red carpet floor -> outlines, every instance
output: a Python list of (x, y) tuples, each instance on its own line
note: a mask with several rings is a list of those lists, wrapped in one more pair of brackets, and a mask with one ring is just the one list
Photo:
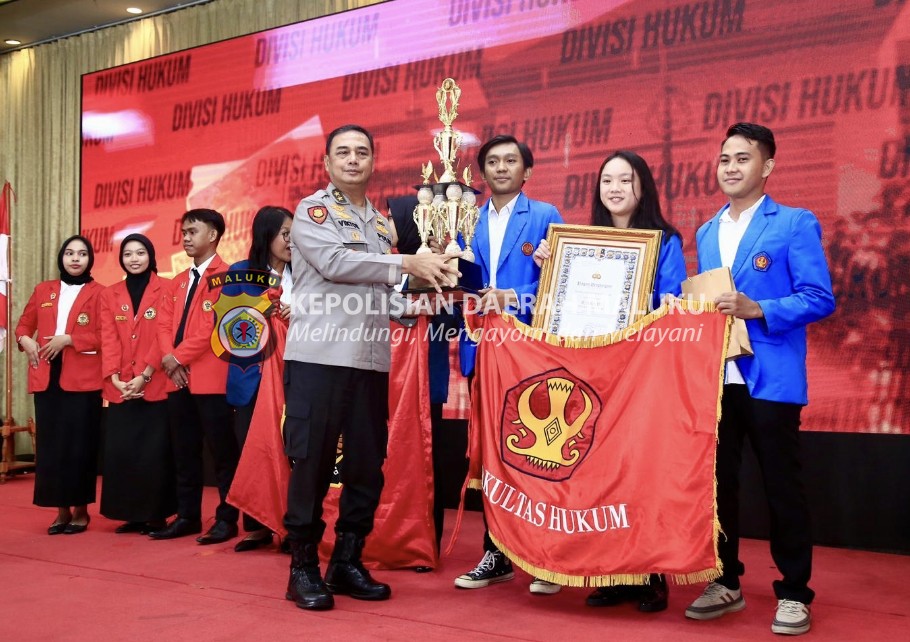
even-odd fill
[[(556, 596), (533, 596), (528, 593), (529, 576), (517, 571), (516, 580), (469, 592), (453, 588), (453, 577), (471, 568), (479, 558), (482, 524), (478, 513), (468, 513), (454, 550), (433, 573), (419, 574), (409, 571), (376, 572), (376, 577), (393, 585), (393, 597), (389, 602), (371, 603), (338, 597), (334, 611), (306, 613), (283, 598), (289, 558), (272, 548), (239, 554), (233, 551), (233, 542), (202, 548), (191, 538), (158, 542), (139, 535), (114, 535), (116, 523), (98, 516), (95, 504), (89, 530), (81, 535), (48, 537), (44, 531), (54, 518), (54, 511), (31, 506), (32, 478), (28, 475), (13, 478), (0, 488), (0, 640), (15, 642), (42, 640), (92, 641), (139, 640), (188, 641), (241, 640), (542, 640), (771, 640), (770, 624), (776, 603), (769, 585), (775, 576), (766, 541), (744, 541), (743, 554), (747, 569), (743, 585), (748, 608), (711, 622), (689, 621), (682, 615), (686, 605), (700, 593), (700, 587), (671, 587), (669, 610), (652, 616), (639, 613), (631, 604), (605, 609), (584, 607), (585, 589), (565, 589)], [(813, 627), (808, 640), (910, 640), (910, 557), (817, 547), (813, 585), (819, 595), (813, 606)], [(204, 515), (213, 514), (215, 493), (207, 488)], [(448, 513), (448, 527), (454, 522), (454, 512)]]

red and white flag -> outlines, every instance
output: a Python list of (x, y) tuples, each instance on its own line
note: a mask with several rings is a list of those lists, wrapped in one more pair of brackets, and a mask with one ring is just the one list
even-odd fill
[(9, 182), (5, 182), (0, 195), (0, 351), (2, 351), (5, 344), (5, 340), (9, 323), (7, 299), (9, 290), (8, 286), (10, 273), (9, 264), (10, 222), (9, 214), (10, 197), (15, 195)]

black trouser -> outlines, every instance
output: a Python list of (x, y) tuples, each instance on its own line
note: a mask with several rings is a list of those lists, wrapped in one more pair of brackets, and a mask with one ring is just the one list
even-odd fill
[(216, 510), (216, 519), (236, 524), (239, 511), (226, 503), (226, 497), (234, 476), (239, 458), (239, 450), (232, 426), (230, 408), (223, 394), (191, 394), (187, 388), (168, 394), (167, 405), (176, 470), (177, 486), (178, 517), (200, 521), (203, 486), (203, 441), (207, 442), (214, 461), (216, 480), (221, 500)]
[(320, 542), (326, 526), (322, 519), (323, 505), (335, 468), (339, 436), (343, 436), (343, 460), (340, 465), (342, 486), (336, 532), (351, 532), (363, 538), (372, 531), (374, 517), (384, 482), (382, 467), (386, 454), (388, 435), (388, 373), (346, 367), (286, 361), (284, 373), (286, 404), (284, 431), (285, 451), (292, 464), (288, 493), (288, 508), (284, 520), (290, 538), (309, 543)]
[[(234, 430), (240, 452), (242, 452), (249, 430), (258, 394), (258, 387), (257, 390), (248, 404), (244, 406), (234, 406)], [(245, 532), (253, 532), (267, 528), (257, 520), (250, 516), (244, 513), (242, 516), (243, 525)]]
[(725, 570), (718, 582), (730, 589), (739, 589), (739, 577), (745, 570), (739, 559), (739, 479), (744, 437), (748, 435), (759, 464), (770, 513), (770, 546), (772, 557), (783, 578), (774, 582), (774, 592), (778, 599), (791, 599), (807, 604), (811, 603), (815, 593), (807, 586), (811, 575), (812, 549), (810, 517), (802, 483), (799, 445), (800, 405), (755, 399), (750, 396), (746, 385), (724, 385), (716, 467), (718, 516), (723, 533), (719, 536), (718, 551)]
[(483, 515), (484, 526), (485, 526), (483, 542), (484, 550), (486, 552), (501, 552), (498, 548), (493, 542), (490, 536), (484, 512)]

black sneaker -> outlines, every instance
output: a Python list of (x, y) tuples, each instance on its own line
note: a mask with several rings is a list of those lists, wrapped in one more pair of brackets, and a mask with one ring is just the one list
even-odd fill
[(482, 588), (494, 583), (512, 580), (514, 576), (512, 564), (500, 551), (486, 551), (483, 557), (476, 567), (471, 571), (456, 578), (454, 582), (456, 587), (470, 589)]

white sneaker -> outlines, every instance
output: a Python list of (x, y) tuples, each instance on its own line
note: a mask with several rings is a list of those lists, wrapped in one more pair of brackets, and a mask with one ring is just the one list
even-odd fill
[(685, 616), (692, 619), (707, 620), (717, 618), (727, 613), (741, 611), (746, 605), (741, 590), (731, 590), (716, 582), (712, 582), (707, 585), (702, 595), (693, 602), (685, 611)]
[(559, 593), (562, 587), (561, 585), (537, 578), (535, 578), (530, 584), (529, 589), (532, 594), (550, 595)]
[(779, 599), (776, 612), (771, 629), (773, 633), (789, 635), (800, 635), (809, 631), (811, 623), (810, 608), (805, 604), (793, 600)]

